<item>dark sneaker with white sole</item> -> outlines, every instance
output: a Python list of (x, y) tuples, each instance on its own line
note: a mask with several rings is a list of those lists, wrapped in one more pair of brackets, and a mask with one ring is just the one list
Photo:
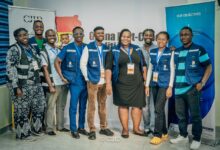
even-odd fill
[(107, 136), (113, 136), (115, 134), (109, 129), (101, 129), (99, 133)]

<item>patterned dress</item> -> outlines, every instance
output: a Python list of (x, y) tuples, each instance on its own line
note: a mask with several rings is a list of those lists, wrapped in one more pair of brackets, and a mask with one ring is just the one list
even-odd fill
[[(44, 95), (42, 87), (40, 81), (40, 65), (38, 69), (37, 67), (40, 62), (40, 57), (37, 55), (35, 50), (31, 46), (25, 47), (17, 43), (11, 46), (7, 53), (6, 61), (7, 65), (8, 86), (10, 90), (10, 94), (14, 105), (14, 117), (16, 132), (16, 138), (22, 139), (30, 136), (32, 132), (38, 133), (41, 130), (44, 112), (46, 104)], [(16, 92), (17, 88), (20, 88), (23, 94), (20, 97), (16, 96)], [(28, 62), (25, 66), (24, 61)], [(31, 113), (31, 118), (30, 116)]]

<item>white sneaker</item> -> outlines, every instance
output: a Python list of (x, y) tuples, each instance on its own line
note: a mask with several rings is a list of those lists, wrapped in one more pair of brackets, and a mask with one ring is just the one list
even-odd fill
[(190, 146), (190, 149), (193, 150), (199, 149), (200, 145), (201, 145), (201, 141), (197, 141), (193, 140)]
[(183, 143), (187, 143), (188, 141), (188, 137), (184, 137), (180, 135), (178, 135), (178, 137), (174, 139), (170, 139), (170, 143), (174, 144), (181, 143), (179, 142)]

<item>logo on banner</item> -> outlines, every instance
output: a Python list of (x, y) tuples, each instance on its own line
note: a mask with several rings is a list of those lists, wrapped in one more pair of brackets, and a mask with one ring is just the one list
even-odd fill
[(42, 20), (44, 19), (40, 16), (24, 15), (23, 18), (24, 22), (28, 23), (32, 23), (36, 20)]

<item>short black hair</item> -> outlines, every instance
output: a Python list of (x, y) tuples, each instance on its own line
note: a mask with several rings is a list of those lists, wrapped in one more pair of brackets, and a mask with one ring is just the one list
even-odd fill
[(48, 32), (52, 31), (53, 33), (54, 31), (56, 35), (56, 31), (52, 29), (47, 29), (49, 30), (46, 30), (45, 34), (45, 38), (47, 36)]
[(119, 39), (118, 43), (121, 44), (121, 40), (122, 34), (125, 32), (129, 32), (130, 33), (132, 32), (128, 29), (122, 29), (119, 35), (119, 37), (118, 41)]
[(72, 33), (74, 33), (76, 29), (81, 29), (83, 32), (84, 30), (82, 27), (78, 26), (77, 26), (72, 29)]
[(69, 36), (69, 34), (67, 33), (64, 33), (60, 34), (60, 37), (66, 35), (64, 36)]
[(17, 38), (19, 33), (22, 31), (26, 31), (24, 32), (28, 33), (28, 30), (24, 28), (19, 28), (15, 30), (14, 30), (13, 34), (15, 39), (16, 38)]
[(98, 30), (103, 30), (105, 29), (101, 26), (96, 26), (98, 27), (95, 27), (93, 31), (96, 32)]
[(155, 35), (155, 31), (152, 29), (150, 29), (148, 28), (144, 30), (142, 34), (143, 34), (143, 37), (145, 33), (149, 31), (153, 33), (153, 35)]
[(170, 38), (169, 33), (165, 31), (163, 31), (159, 32), (156, 36), (156, 40), (160, 34), (162, 34), (166, 35), (168, 41)]
[(193, 36), (193, 33), (192, 28), (191, 28), (187, 26), (183, 26), (185, 27), (181, 28), (180, 32), (183, 30), (189, 30)]
[(41, 20), (35, 20), (33, 24), (33, 26), (37, 23), (39, 22), (43, 24), (43, 21)]

